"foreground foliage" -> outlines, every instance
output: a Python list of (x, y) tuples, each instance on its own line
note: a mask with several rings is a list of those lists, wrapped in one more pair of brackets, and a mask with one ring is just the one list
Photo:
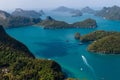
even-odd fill
[(28, 50), (26, 46), (14, 39), (7, 35), (4, 30), (2, 26), (0, 26), (0, 80), (63, 80), (64, 78), (64, 73), (63, 75), (60, 65), (55, 62), (50, 60), (36, 59), (35, 58), (33, 54)]

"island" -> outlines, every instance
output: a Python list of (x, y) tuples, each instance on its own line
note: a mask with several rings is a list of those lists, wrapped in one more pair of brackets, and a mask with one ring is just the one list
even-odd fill
[(40, 17), (44, 12), (42, 10), (39, 12), (37, 12), (33, 10), (24, 10), (20, 8), (18, 8), (14, 11), (13, 11), (11, 15), (15, 16), (19, 16), (31, 18), (40, 18)]
[(93, 52), (99, 53), (102, 54), (120, 54), (120, 44), (119, 46), (120, 40), (120, 32), (109, 31), (105, 31), (101, 30), (102, 31), (95, 31), (88, 34), (84, 35), (80, 37), (81, 42), (90, 42), (90, 44), (87, 49), (88, 51)]
[(81, 11), (77, 9), (70, 8), (63, 6), (61, 6), (57, 8), (52, 11), (59, 12), (64, 12), (62, 13), (66, 12), (72, 14), (71, 16), (74, 17), (82, 16), (83, 15)]
[(29, 50), (25, 45), (13, 38), (8, 35), (5, 31), (1, 25), (0, 26), (0, 80), (64, 80), (65, 77), (64, 74), (61, 69), (60, 65), (54, 61), (50, 60), (40, 59), (36, 59), (35, 57)]
[(42, 15), (45, 15), (45, 12), (42, 10), (41, 10), (38, 12)]
[(80, 39), (82, 42), (89, 42), (97, 40), (110, 35), (116, 34), (118, 33), (113, 31), (109, 32), (102, 30), (97, 30), (99, 31), (94, 31), (88, 34), (81, 36)]
[(93, 42), (93, 43), (88, 46), (88, 51), (93, 52), (95, 52), (103, 54), (120, 54), (120, 43), (119, 45), (120, 41), (120, 32), (119, 35), (112, 35), (104, 37), (98, 40)]
[(14, 16), (6, 12), (1, 10), (0, 13), (0, 25), (3, 25), (4, 28), (11, 28), (25, 26), (30, 26), (38, 23), (42, 20), (39, 18), (34, 18), (19, 16)]
[(95, 20), (91, 19), (90, 18), (83, 21), (72, 23), (74, 24), (70, 24), (63, 21), (60, 21), (56, 20), (49, 16), (47, 16), (47, 18), (39, 23), (35, 25), (39, 26), (43, 26), (44, 29), (58, 29), (71, 28), (96, 28), (97, 26), (97, 24)]
[[(35, 25), (39, 26), (43, 26), (44, 29), (56, 29), (71, 28), (96, 28), (97, 26), (97, 24), (95, 20), (90, 18), (86, 19), (87, 20), (77, 22), (70, 24), (66, 22), (62, 21), (60, 21), (56, 20), (49, 16), (46, 16), (48, 17), (44, 20), (43, 20), (40, 18), (33, 18), (29, 16), (17, 15), (10, 14), (6, 12), (1, 10), (0, 13), (0, 25), (3, 25), (4, 28), (12, 28), (17, 27), (28, 26)], [(71, 16), (74, 16), (72, 17), (81, 16), (81, 12), (78, 10), (74, 10), (74, 11), (70, 13), (75, 14)], [(24, 11), (25, 10), (18, 9), (15, 11), (20, 12)], [(32, 11), (27, 11), (29, 12), (25, 12), (28, 13)], [(75, 13), (73, 12), (76, 11)], [(41, 12), (43, 12), (42, 10)]]
[(74, 10), (70, 12), (72, 15), (72, 17), (78, 17), (83, 15), (83, 13), (79, 10)]
[(87, 7), (81, 9), (82, 14), (83, 13), (94, 14), (98, 11), (93, 10), (93, 9), (87, 6)]
[(52, 11), (61, 12), (70, 12), (74, 11), (74, 9), (63, 6), (61, 6), (57, 8)]
[(101, 10), (99, 11), (94, 15), (99, 16), (100, 16), (104, 18), (104, 19), (113, 20), (120, 20), (120, 7), (118, 6), (113, 6), (111, 7), (105, 7)]

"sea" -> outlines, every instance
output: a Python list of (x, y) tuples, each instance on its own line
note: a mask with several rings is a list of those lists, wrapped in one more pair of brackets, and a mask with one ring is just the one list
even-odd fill
[(43, 26), (27, 26), (16, 28), (6, 29), (6, 31), (9, 35), (26, 45), (31, 52), (33, 53), (36, 58), (52, 60), (56, 61), (57, 63), (61, 65), (63, 71), (66, 75), (67, 77), (76, 78), (80, 80), (120, 80), (120, 55), (109, 55), (93, 53), (87, 51), (87, 48), (90, 43), (86, 43), (80, 44), (80, 42), (79, 40), (75, 40), (74, 36), (76, 32), (78, 32), (82, 35), (81, 36), (97, 30), (113, 31), (117, 31), (120, 32), (120, 21), (108, 20), (105, 19), (101, 17), (96, 16), (92, 14), (88, 14), (86, 13), (79, 17), (71, 17), (71, 14), (62, 12), (60, 12), (46, 11), (44, 16), (40, 17), (45, 20), (46, 16), (50, 16), (55, 19), (57, 20), (64, 21), (70, 23), (70, 24), (78, 21), (82, 21), (88, 18), (91, 18), (96, 20), (97, 24), (98, 27), (93, 29), (76, 28), (66, 29), (43, 29)]

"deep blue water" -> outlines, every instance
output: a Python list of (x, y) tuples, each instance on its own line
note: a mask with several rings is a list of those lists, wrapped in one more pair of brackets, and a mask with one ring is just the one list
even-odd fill
[[(73, 77), (80, 78), (80, 80), (120, 80), (120, 59), (120, 55), (99, 55), (92, 53), (91, 53), (86, 50), (88, 45), (89, 44), (78, 45), (79, 41), (77, 41), (74, 39), (74, 35), (76, 32), (80, 32), (82, 36), (83, 35), (89, 33), (95, 30), (101, 30), (116, 31), (120, 31), (120, 21), (114, 21), (106, 20), (100, 17), (97, 17), (93, 15), (89, 14), (85, 14), (81, 17), (71, 17), (70, 14), (65, 13), (65, 14), (49, 12), (48, 11), (46, 15), (50, 15), (51, 16), (57, 20), (63, 20), (69, 23), (73, 23), (74, 22), (83, 20), (87, 18), (92, 18), (96, 20), (98, 25), (99, 26), (95, 29), (63, 29), (49, 30), (45, 30), (40, 27), (36, 26), (29, 26), (20, 28), (6, 29), (7, 33), (18, 40), (24, 43), (37, 58), (45, 58), (54, 60), (60, 64), (65, 72), (69, 75), (67, 76)], [(66, 42), (66, 40), (69, 40), (69, 42)], [(43, 16), (42, 18), (44, 19), (45, 17)]]

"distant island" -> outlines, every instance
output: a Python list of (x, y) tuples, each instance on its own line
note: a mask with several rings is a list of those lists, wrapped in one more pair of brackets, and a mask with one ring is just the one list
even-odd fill
[(44, 15), (45, 15), (45, 13), (42, 9), (41, 11), (40, 9), (39, 14)]
[(110, 7), (105, 7), (101, 10), (96, 13), (96, 16), (100, 16), (104, 18), (104, 19), (113, 20), (120, 20), (120, 7), (118, 6), (114, 6)]
[(95, 14), (97, 11), (87, 6), (88, 7), (83, 8), (80, 10), (81, 9), (76, 9), (70, 8), (63, 6), (61, 6), (57, 8), (52, 11), (61, 12), (67, 12), (72, 14), (72, 17), (82, 16), (84, 13), (93, 14)]
[(120, 43), (119, 45), (120, 41), (120, 32), (114, 32), (110, 31), (112, 32), (106, 31), (94, 31), (94, 32), (84, 35), (80, 37), (81, 42), (91, 42), (92, 40), (92, 42), (88, 47), (88, 51), (93, 52), (101, 53), (102, 55), (102, 53), (107, 54), (120, 54)]
[(33, 10), (24, 10), (20, 8), (17, 8), (14, 12), (13, 11), (11, 15), (14, 16), (18, 16), (31, 18), (40, 18), (41, 15), (44, 14), (43, 10), (42, 10), (39, 12), (37, 12)]
[(83, 21), (79, 22), (76, 22), (72, 24), (69, 24), (63, 21), (58, 21), (49, 16), (45, 19), (47, 20), (44, 20), (37, 24), (39, 26), (43, 26), (44, 29), (57, 29), (70, 28), (93, 28), (97, 27), (97, 24), (95, 20), (91, 19), (87, 19)]
[(82, 14), (83, 13), (94, 14), (98, 11), (91, 9), (93, 8), (91, 8), (87, 6), (87, 7), (81, 9)]
[(63, 6), (61, 6), (57, 8), (52, 11), (61, 12), (67, 12), (73, 15), (71, 16), (73, 17), (82, 16), (83, 15), (81, 11), (77, 9), (74, 9)]
[(79, 10), (74, 10), (70, 12), (72, 15), (72, 17), (78, 17), (83, 15), (83, 13)]
[[(44, 29), (56, 29), (60, 28), (58, 29), (67, 28), (93, 28), (97, 27), (97, 24), (95, 20), (91, 19), (87, 19), (83, 21), (79, 22), (76, 22), (72, 24), (69, 24), (63, 21), (58, 21), (49, 16), (45, 19), (47, 20), (41, 20), (41, 18), (32, 18), (28, 15), (29, 16), (23, 15), (16, 15), (10, 14), (4, 11), (0, 11), (0, 25), (3, 25), (4, 28), (11, 28), (25, 26), (36, 25), (40, 26), (44, 26)], [(76, 14), (77, 12), (78, 14), (73, 15), (74, 17), (79, 15), (79, 11), (76, 10)], [(24, 10), (19, 9), (19, 11), (17, 8), (17, 12), (19, 12), (23, 11), (24, 14)], [(41, 14), (44, 14), (43, 11), (39, 11), (43, 13)], [(30, 14), (32, 13), (26, 12)], [(70, 12), (73, 13), (75, 12)]]
[(61, 6), (57, 8), (52, 11), (63, 12), (72, 12), (76, 9), (69, 8), (64, 6)]
[(15, 27), (28, 26), (36, 24), (40, 22), (42, 20), (39, 18), (34, 18), (22, 16), (14, 16), (6, 12), (1, 10), (0, 13), (0, 25), (3, 25), (4, 28), (11, 28)]
[(64, 80), (65, 77), (64, 74), (61, 69), (60, 65), (54, 61), (50, 60), (39, 59), (35, 59), (35, 57), (28, 49), (25, 45), (11, 37), (6, 33), (2, 26), (0, 26), (0, 80)]

